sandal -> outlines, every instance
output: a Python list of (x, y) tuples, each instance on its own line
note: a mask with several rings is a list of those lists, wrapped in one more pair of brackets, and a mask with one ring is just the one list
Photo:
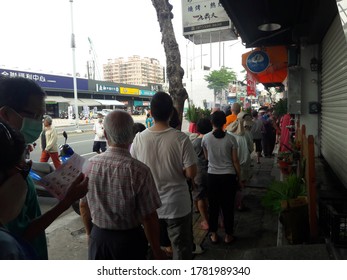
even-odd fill
[(225, 236), (224, 241), (225, 244), (229, 245), (235, 243), (235, 241), (238, 239), (234, 236), (232, 236), (228, 235), (230, 236)]
[(219, 241), (218, 235), (216, 235), (216, 239), (214, 241), (212, 238), (212, 234), (209, 234), (208, 237), (211, 243), (213, 244), (217, 244)]

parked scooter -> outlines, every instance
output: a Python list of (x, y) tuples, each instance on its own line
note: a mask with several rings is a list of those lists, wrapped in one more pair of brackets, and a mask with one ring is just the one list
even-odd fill
[[(53, 197), (53, 195), (43, 187), (38, 184), (37, 182), (41, 180), (41, 178), (53, 172), (55, 170), (54, 169), (50, 163), (46, 162), (32, 162), (31, 171), (30, 169), (29, 175), (33, 180), (35, 184), (36, 191), (38, 196), (47, 197)], [(59, 146), (59, 150), (60, 156), (62, 163), (65, 163), (74, 153), (73, 149), (66, 143), (67, 141), (67, 134), (64, 130), (63, 135), (65, 139), (65, 140), (64, 144)], [(75, 212), (80, 215), (79, 206), (79, 201), (75, 201), (77, 202), (73, 203), (72, 207)]]

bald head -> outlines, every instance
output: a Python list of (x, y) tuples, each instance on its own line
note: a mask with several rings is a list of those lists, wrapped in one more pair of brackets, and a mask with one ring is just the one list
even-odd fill
[(238, 115), (240, 113), (241, 109), (241, 107), (239, 103), (233, 103), (231, 108), (231, 112), (236, 115)]
[(134, 123), (132, 118), (127, 112), (120, 110), (114, 110), (107, 115), (105, 119), (104, 125), (106, 136), (110, 146), (121, 145), (129, 145), (132, 143), (134, 135), (133, 134), (133, 125)]

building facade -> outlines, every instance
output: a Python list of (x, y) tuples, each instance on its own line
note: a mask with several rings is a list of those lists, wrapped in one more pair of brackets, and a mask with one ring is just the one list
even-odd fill
[(164, 73), (163, 66), (161, 66), (159, 60), (154, 58), (150, 58), (146, 57), (142, 58), (139, 56), (135, 55), (125, 59), (122, 57), (114, 59), (109, 59), (107, 63), (103, 65), (103, 72), (105, 81), (128, 84), (143, 86), (147, 86), (149, 84), (164, 84)]

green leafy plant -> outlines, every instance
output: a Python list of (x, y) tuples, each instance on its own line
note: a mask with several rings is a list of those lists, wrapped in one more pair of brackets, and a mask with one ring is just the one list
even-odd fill
[(207, 109), (200, 108), (200, 107), (198, 108), (199, 112), (200, 118), (210, 117), (211, 113), (211, 110), (206, 108)]
[(207, 109), (203, 109), (199, 107), (197, 107), (193, 104), (189, 104), (188, 108), (186, 112), (185, 117), (189, 122), (196, 123), (200, 118), (209, 117), (211, 113), (211, 110)]
[(277, 154), (277, 160), (280, 161), (289, 162), (287, 163), (293, 162), (293, 153), (289, 151), (282, 151)]
[(190, 122), (196, 123), (200, 117), (199, 111), (197, 107), (193, 104), (189, 104), (188, 108), (186, 112), (185, 118)]
[(268, 209), (276, 213), (280, 213), (282, 209), (281, 204), (282, 201), (287, 201), (306, 195), (306, 188), (302, 178), (295, 175), (290, 175), (283, 181), (273, 181), (268, 188), (266, 193), (262, 200), (262, 205)]
[(279, 117), (281, 117), (286, 114), (287, 114), (288, 111), (287, 106), (287, 99), (285, 98), (280, 100), (274, 104), (273, 109), (274, 113)]

